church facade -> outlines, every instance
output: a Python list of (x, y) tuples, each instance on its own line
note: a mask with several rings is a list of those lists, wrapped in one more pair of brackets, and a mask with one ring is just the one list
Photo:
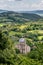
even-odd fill
[(30, 46), (29, 46), (26, 44), (26, 40), (24, 38), (20, 38), (19, 42), (20, 43), (15, 46), (18, 50), (19, 48), (20, 53), (22, 53), (26, 54), (26, 53), (30, 52), (31, 49)]

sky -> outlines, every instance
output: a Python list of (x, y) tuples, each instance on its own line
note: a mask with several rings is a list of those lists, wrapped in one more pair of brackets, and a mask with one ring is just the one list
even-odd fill
[(0, 9), (6, 10), (17, 11), (25, 11), (38, 10), (43, 10), (43, 0), (0, 0)]

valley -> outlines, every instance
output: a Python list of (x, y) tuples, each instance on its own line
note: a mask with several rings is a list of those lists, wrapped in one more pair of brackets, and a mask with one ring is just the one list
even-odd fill
[[(11, 11), (7, 11), (7, 12), (0, 13), (0, 65), (43, 65), (43, 17), (39, 15), (30, 13), (31, 14), (23, 13), (19, 13)], [(31, 49), (30, 53), (25, 54), (21, 54), (19, 51), (19, 49), (16, 49), (15, 46), (17, 44), (19, 44), (19, 39), (22, 38), (22, 37), (26, 39), (26, 44), (31, 47)]]

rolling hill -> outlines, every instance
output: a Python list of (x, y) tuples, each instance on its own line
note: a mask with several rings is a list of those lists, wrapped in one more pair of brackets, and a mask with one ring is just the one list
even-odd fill
[(41, 16), (43, 16), (43, 10), (36, 10), (32, 11), (19, 11), (19, 13), (30, 13), (37, 14)]
[(7, 10), (1, 10), (0, 8), (0, 13), (7, 12)]
[(43, 18), (39, 15), (31, 13), (19, 13), (12, 11), (5, 11), (7, 12), (0, 13), (0, 22), (19, 22), (19, 23), (24, 22), (35, 21), (39, 21), (37, 20), (41, 19)]

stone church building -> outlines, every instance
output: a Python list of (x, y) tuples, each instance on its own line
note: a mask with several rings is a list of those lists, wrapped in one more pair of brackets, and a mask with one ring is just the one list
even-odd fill
[(19, 42), (20, 43), (15, 46), (18, 50), (19, 48), (20, 53), (24, 53), (25, 54), (29, 52), (30, 52), (31, 49), (30, 46), (27, 45), (26, 42), (25, 38), (20, 38)]

